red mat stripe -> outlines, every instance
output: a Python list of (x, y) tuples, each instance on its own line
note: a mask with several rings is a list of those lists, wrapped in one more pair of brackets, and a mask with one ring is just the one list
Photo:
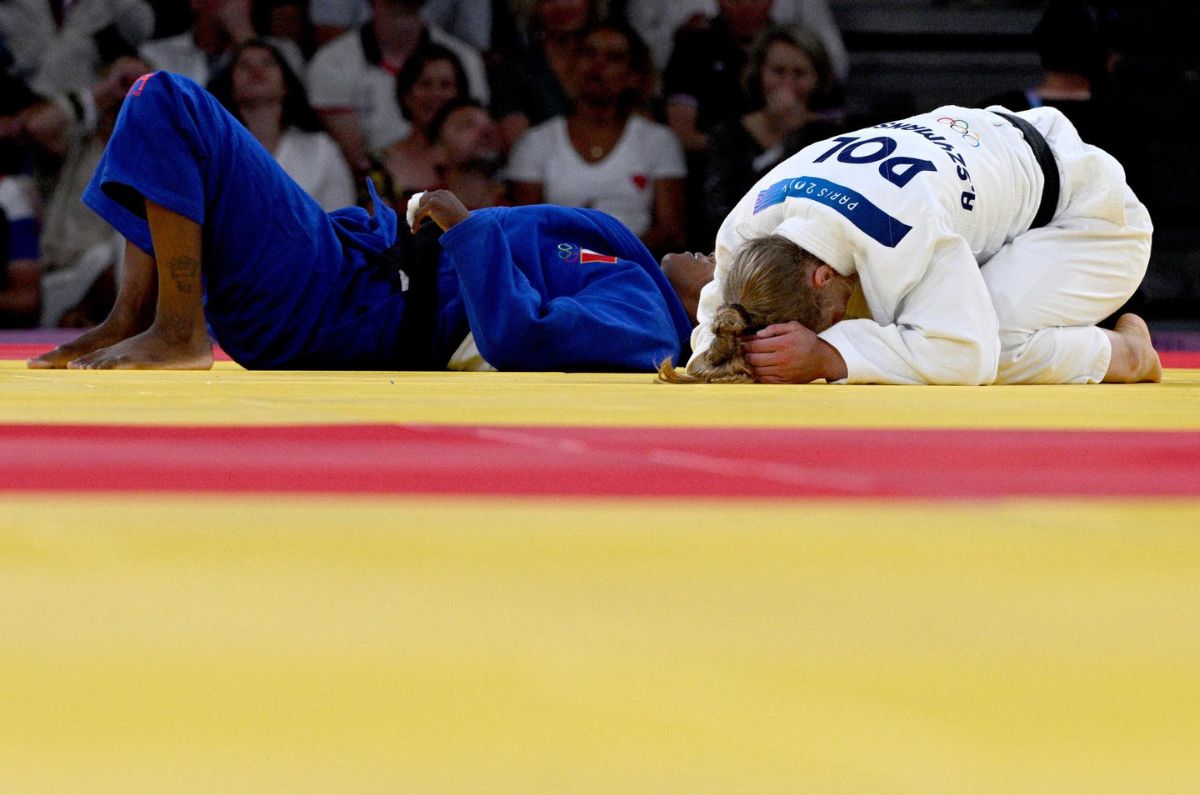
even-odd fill
[(436, 426), (334, 426), (210, 428), (0, 425), (0, 489), (11, 491), (186, 492), (382, 494), (470, 494), (538, 496), (777, 497), (833, 496), (951, 498), (989, 498), (1007, 496), (1200, 496), (1200, 432), (999, 431), (596, 428), (519, 428)]
[[(0, 360), (12, 360), (21, 361), (42, 354), (55, 346), (49, 343), (0, 343)], [(1200, 369), (1200, 351), (1165, 351), (1160, 353), (1163, 366), (1169, 368), (1194, 369)], [(214, 354), (217, 360), (228, 361), (229, 357), (218, 347), (214, 349)]]
[(1161, 364), (1166, 368), (1187, 369), (1200, 369), (1200, 351), (1164, 351), (1160, 353)]

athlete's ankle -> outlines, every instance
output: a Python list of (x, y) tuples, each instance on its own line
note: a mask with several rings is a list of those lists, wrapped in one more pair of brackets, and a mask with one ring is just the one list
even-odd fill
[(190, 344), (197, 341), (209, 342), (207, 329), (202, 319), (171, 315), (166, 317), (159, 315), (149, 327), (146, 332), (161, 339), (180, 344)]

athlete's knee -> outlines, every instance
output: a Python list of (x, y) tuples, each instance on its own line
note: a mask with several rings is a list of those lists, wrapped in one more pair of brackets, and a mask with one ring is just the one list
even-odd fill
[(203, 139), (220, 133), (220, 120), (219, 102), (190, 78), (162, 71), (155, 71), (142, 76), (132, 85), (124, 101), (113, 138), (131, 137), (140, 147), (158, 150), (169, 150), (179, 141), (184, 141), (189, 151), (195, 150)]
[(171, 107), (177, 105), (172, 83), (176, 76), (166, 72), (154, 71), (141, 76), (131, 85), (123, 101), (120, 121), (121, 125), (133, 124), (139, 126), (151, 125), (162, 126), (164, 120), (171, 118), (173, 114)]
[(173, 107), (182, 110), (181, 104), (187, 95), (205, 94), (205, 89), (190, 78), (160, 70), (147, 73), (138, 78), (131, 86), (124, 100), (124, 112), (135, 115), (151, 113), (160, 121), (164, 115), (171, 115)]

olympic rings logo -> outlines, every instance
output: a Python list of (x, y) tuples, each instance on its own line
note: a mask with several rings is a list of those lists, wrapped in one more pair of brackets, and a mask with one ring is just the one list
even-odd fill
[(980, 135), (970, 132), (970, 124), (964, 120), (948, 117), (939, 117), (936, 122), (948, 125), (952, 131), (959, 133), (973, 148), (977, 148), (981, 146)]
[(575, 246), (564, 242), (557, 245), (557, 255), (560, 260), (567, 261), (575, 261), (578, 257), (578, 253)]

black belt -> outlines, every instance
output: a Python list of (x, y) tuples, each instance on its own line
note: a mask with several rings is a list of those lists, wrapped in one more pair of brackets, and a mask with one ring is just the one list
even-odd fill
[(397, 243), (383, 252), (371, 258), (374, 264), (396, 279), (396, 289), (399, 289), (399, 272), (403, 271), (408, 280), (408, 287), (404, 295), (405, 305), (401, 323), (401, 349), (396, 369), (413, 370), (435, 370), (443, 368), (446, 358), (433, 349), (437, 320), (441, 229), (431, 221), (426, 221), (414, 236), (403, 227), (399, 229)]
[(1044, 136), (1030, 123), (1024, 119), (1014, 115), (993, 111), (997, 115), (1007, 120), (1022, 133), (1044, 175), (1044, 185), (1040, 204), (1030, 229), (1046, 226), (1053, 217), (1060, 195), (1060, 178), (1055, 158)]

